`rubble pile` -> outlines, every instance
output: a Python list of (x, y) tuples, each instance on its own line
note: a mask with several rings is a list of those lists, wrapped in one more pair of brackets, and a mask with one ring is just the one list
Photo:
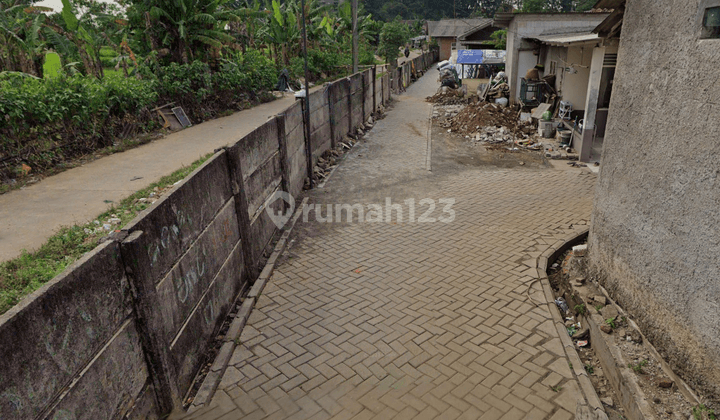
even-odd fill
[(432, 96), (426, 98), (426, 101), (432, 103), (439, 105), (463, 105), (470, 104), (473, 100), (468, 97), (462, 97), (458, 96), (456, 90), (450, 90), (444, 94), (442, 91)]
[(449, 131), (462, 135), (469, 139), (474, 143), (495, 144), (508, 143), (527, 148), (537, 149), (541, 148), (541, 141), (536, 134), (537, 130), (531, 122), (517, 122), (517, 111), (492, 103), (472, 103), (466, 106), (458, 105), (437, 107), (433, 115), (439, 125)]
[[(523, 132), (517, 121), (517, 113), (510, 108), (504, 107), (491, 103), (478, 103), (466, 107), (457, 114), (450, 122), (449, 128), (453, 131), (461, 134), (474, 136), (479, 130), (488, 127), (505, 128), (505, 130), (514, 134), (520, 134)], [(533, 132), (535, 130), (529, 125), (529, 130), (526, 134)]]

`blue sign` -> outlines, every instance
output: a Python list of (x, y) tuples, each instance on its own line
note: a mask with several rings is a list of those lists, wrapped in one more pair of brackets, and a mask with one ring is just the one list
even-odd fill
[(457, 64), (483, 64), (484, 55), (483, 50), (458, 50)]

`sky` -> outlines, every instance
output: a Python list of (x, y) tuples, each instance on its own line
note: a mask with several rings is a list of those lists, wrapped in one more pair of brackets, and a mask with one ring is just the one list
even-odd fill
[[(45, 0), (41, 1), (35, 2), (33, 4), (37, 6), (41, 6), (53, 8), (55, 13), (56, 12), (60, 12), (62, 9), (62, 1), (60, 0)], [(109, 3), (113, 3), (115, 1), (109, 0), (95, 0), (99, 2)]]

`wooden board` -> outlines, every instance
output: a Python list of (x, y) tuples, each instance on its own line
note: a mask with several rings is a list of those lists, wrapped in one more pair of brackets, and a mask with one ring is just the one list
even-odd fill
[(532, 114), (532, 118), (539, 119), (541, 119), (543, 114), (547, 111), (549, 110), (552, 105), (553, 104), (547, 103), (543, 103), (538, 106)]

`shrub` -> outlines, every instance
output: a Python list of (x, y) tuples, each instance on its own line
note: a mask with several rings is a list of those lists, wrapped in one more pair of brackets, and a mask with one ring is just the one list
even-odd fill
[[(237, 54), (221, 61), (214, 72), (207, 63), (197, 61), (187, 64), (174, 63), (167, 66), (140, 67), (138, 73), (142, 79), (109, 72), (102, 80), (86, 76), (61, 74), (54, 78), (38, 79), (10, 73), (0, 73), (0, 163), (0, 182), (16, 177), (21, 162), (28, 163), (35, 174), (64, 161), (112, 145), (118, 135), (139, 132), (154, 126), (156, 117), (149, 111), (154, 107), (170, 102), (182, 106), (192, 122), (197, 123), (226, 111), (241, 109), (260, 97), (260, 93), (271, 89), (276, 82), (277, 70), (273, 62), (257, 51), (251, 50), (244, 54)], [(104, 58), (117, 54), (111, 49), (102, 49), (101, 54)]]
[(276, 85), (278, 74), (278, 70), (273, 61), (266, 57), (257, 50), (249, 50), (244, 54), (239, 56), (240, 69), (249, 77), (250, 84), (248, 86), (250, 90), (258, 93), (262, 91), (270, 90)]

